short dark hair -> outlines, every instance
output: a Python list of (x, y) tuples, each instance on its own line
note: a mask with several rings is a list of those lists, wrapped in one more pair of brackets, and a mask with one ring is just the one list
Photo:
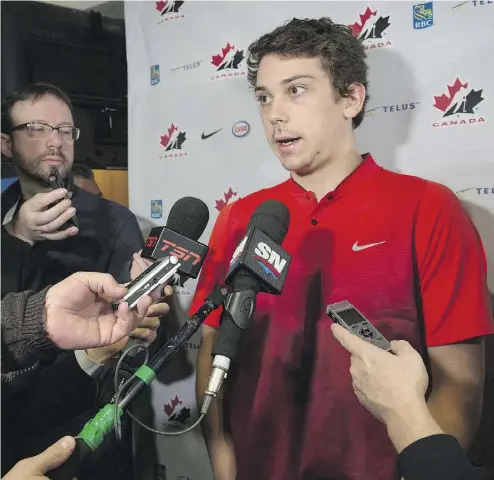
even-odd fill
[[(367, 76), (368, 68), (366, 60), (366, 52), (361, 40), (354, 36), (348, 26), (334, 23), (330, 18), (325, 17), (318, 19), (299, 19), (295, 18), (269, 33), (262, 36), (250, 45), (248, 50), (249, 54), (247, 61), (249, 83), (255, 88), (259, 65), (263, 57), (268, 54), (273, 54), (287, 58), (320, 58), (322, 64), (326, 71), (339, 98), (348, 96), (350, 92), (349, 86), (353, 83), (360, 83), (367, 88), (368, 83)], [(357, 128), (361, 123), (365, 114), (365, 106), (369, 98), (367, 94), (362, 109), (357, 116), (353, 118), (353, 128)]]
[(69, 108), (72, 114), (74, 115), (72, 103), (68, 95), (60, 88), (51, 84), (38, 82), (40, 83), (32, 83), (18, 89), (13, 90), (6, 98), (2, 104), (1, 123), (2, 121), (1, 129), (3, 133), (10, 134), (15, 125), (13, 125), (12, 112), (13, 107), (17, 102), (29, 100), (35, 101), (46, 95), (52, 95), (65, 103)]
[(91, 168), (85, 164), (81, 163), (78, 163), (74, 162), (73, 167), (72, 165), (71, 173), (73, 177), (82, 177), (90, 180), (94, 180), (94, 174)]

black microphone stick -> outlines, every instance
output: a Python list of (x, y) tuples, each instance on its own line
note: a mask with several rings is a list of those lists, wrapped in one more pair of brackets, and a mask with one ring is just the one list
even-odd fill
[(233, 255), (228, 273), (225, 282), (233, 287), (234, 292), (227, 297), (220, 325), (220, 331), (218, 340), (213, 350), (214, 360), (209, 381), (201, 408), (201, 415), (206, 414), (213, 400), (217, 395), (226, 376), (231, 363), (237, 356), (243, 331), (249, 327), (251, 318), (255, 309), (256, 297), (261, 291), (273, 294), (281, 294), (291, 260), (291, 256), (286, 252), (280, 246), (286, 235), (289, 227), (290, 215), (287, 207), (278, 201), (268, 200), (260, 205), (252, 216), (248, 226), (248, 233), (240, 243)]
[(137, 370), (125, 396), (118, 404), (108, 403), (86, 424), (76, 438), (76, 446), (73, 453), (65, 463), (47, 474), (51, 480), (72, 480), (88, 456), (96, 451), (103, 442), (105, 437), (111, 432), (114, 426), (115, 417), (120, 418), (123, 414), (125, 409), (156, 377), (167, 361), (171, 360), (176, 354), (198, 329), (210, 313), (221, 305), (232, 288), (222, 286), (216, 286), (213, 292), (208, 296), (203, 304), (165, 345), (158, 350), (148, 364), (144, 364)]

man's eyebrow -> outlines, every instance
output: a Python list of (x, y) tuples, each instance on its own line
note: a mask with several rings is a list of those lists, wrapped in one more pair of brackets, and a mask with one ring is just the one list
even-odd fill
[[(304, 79), (314, 79), (314, 77), (310, 75), (306, 74), (298, 74), (300, 75), (295, 75), (286, 79), (282, 80), (280, 83), (285, 85), (297, 80)], [(269, 90), (265, 87), (261, 85), (255, 87), (254, 91), (256, 92), (254, 93), (267, 91)]]

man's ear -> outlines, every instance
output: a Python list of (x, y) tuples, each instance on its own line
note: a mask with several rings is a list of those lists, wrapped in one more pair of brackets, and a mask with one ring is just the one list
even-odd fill
[(1, 150), (2, 154), (8, 158), (12, 158), (12, 141), (10, 136), (6, 134), (2, 133), (1, 136)]
[(366, 89), (362, 84), (358, 83), (353, 83), (349, 88), (349, 95), (343, 98), (344, 104), (344, 116), (348, 119), (352, 119), (358, 115), (361, 111), (363, 107), (365, 101), (366, 95)]

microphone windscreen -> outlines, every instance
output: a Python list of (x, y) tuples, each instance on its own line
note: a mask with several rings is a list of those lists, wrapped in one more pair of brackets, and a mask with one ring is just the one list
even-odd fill
[(192, 240), (197, 241), (203, 233), (209, 221), (209, 210), (206, 204), (200, 199), (193, 197), (184, 197), (175, 202), (169, 213), (166, 226), (178, 233)]
[(286, 205), (276, 200), (267, 200), (260, 205), (255, 211), (251, 217), (248, 227), (248, 229), (256, 227), (270, 237), (273, 241), (279, 245), (283, 242), (288, 230), (290, 222), (290, 213)]

